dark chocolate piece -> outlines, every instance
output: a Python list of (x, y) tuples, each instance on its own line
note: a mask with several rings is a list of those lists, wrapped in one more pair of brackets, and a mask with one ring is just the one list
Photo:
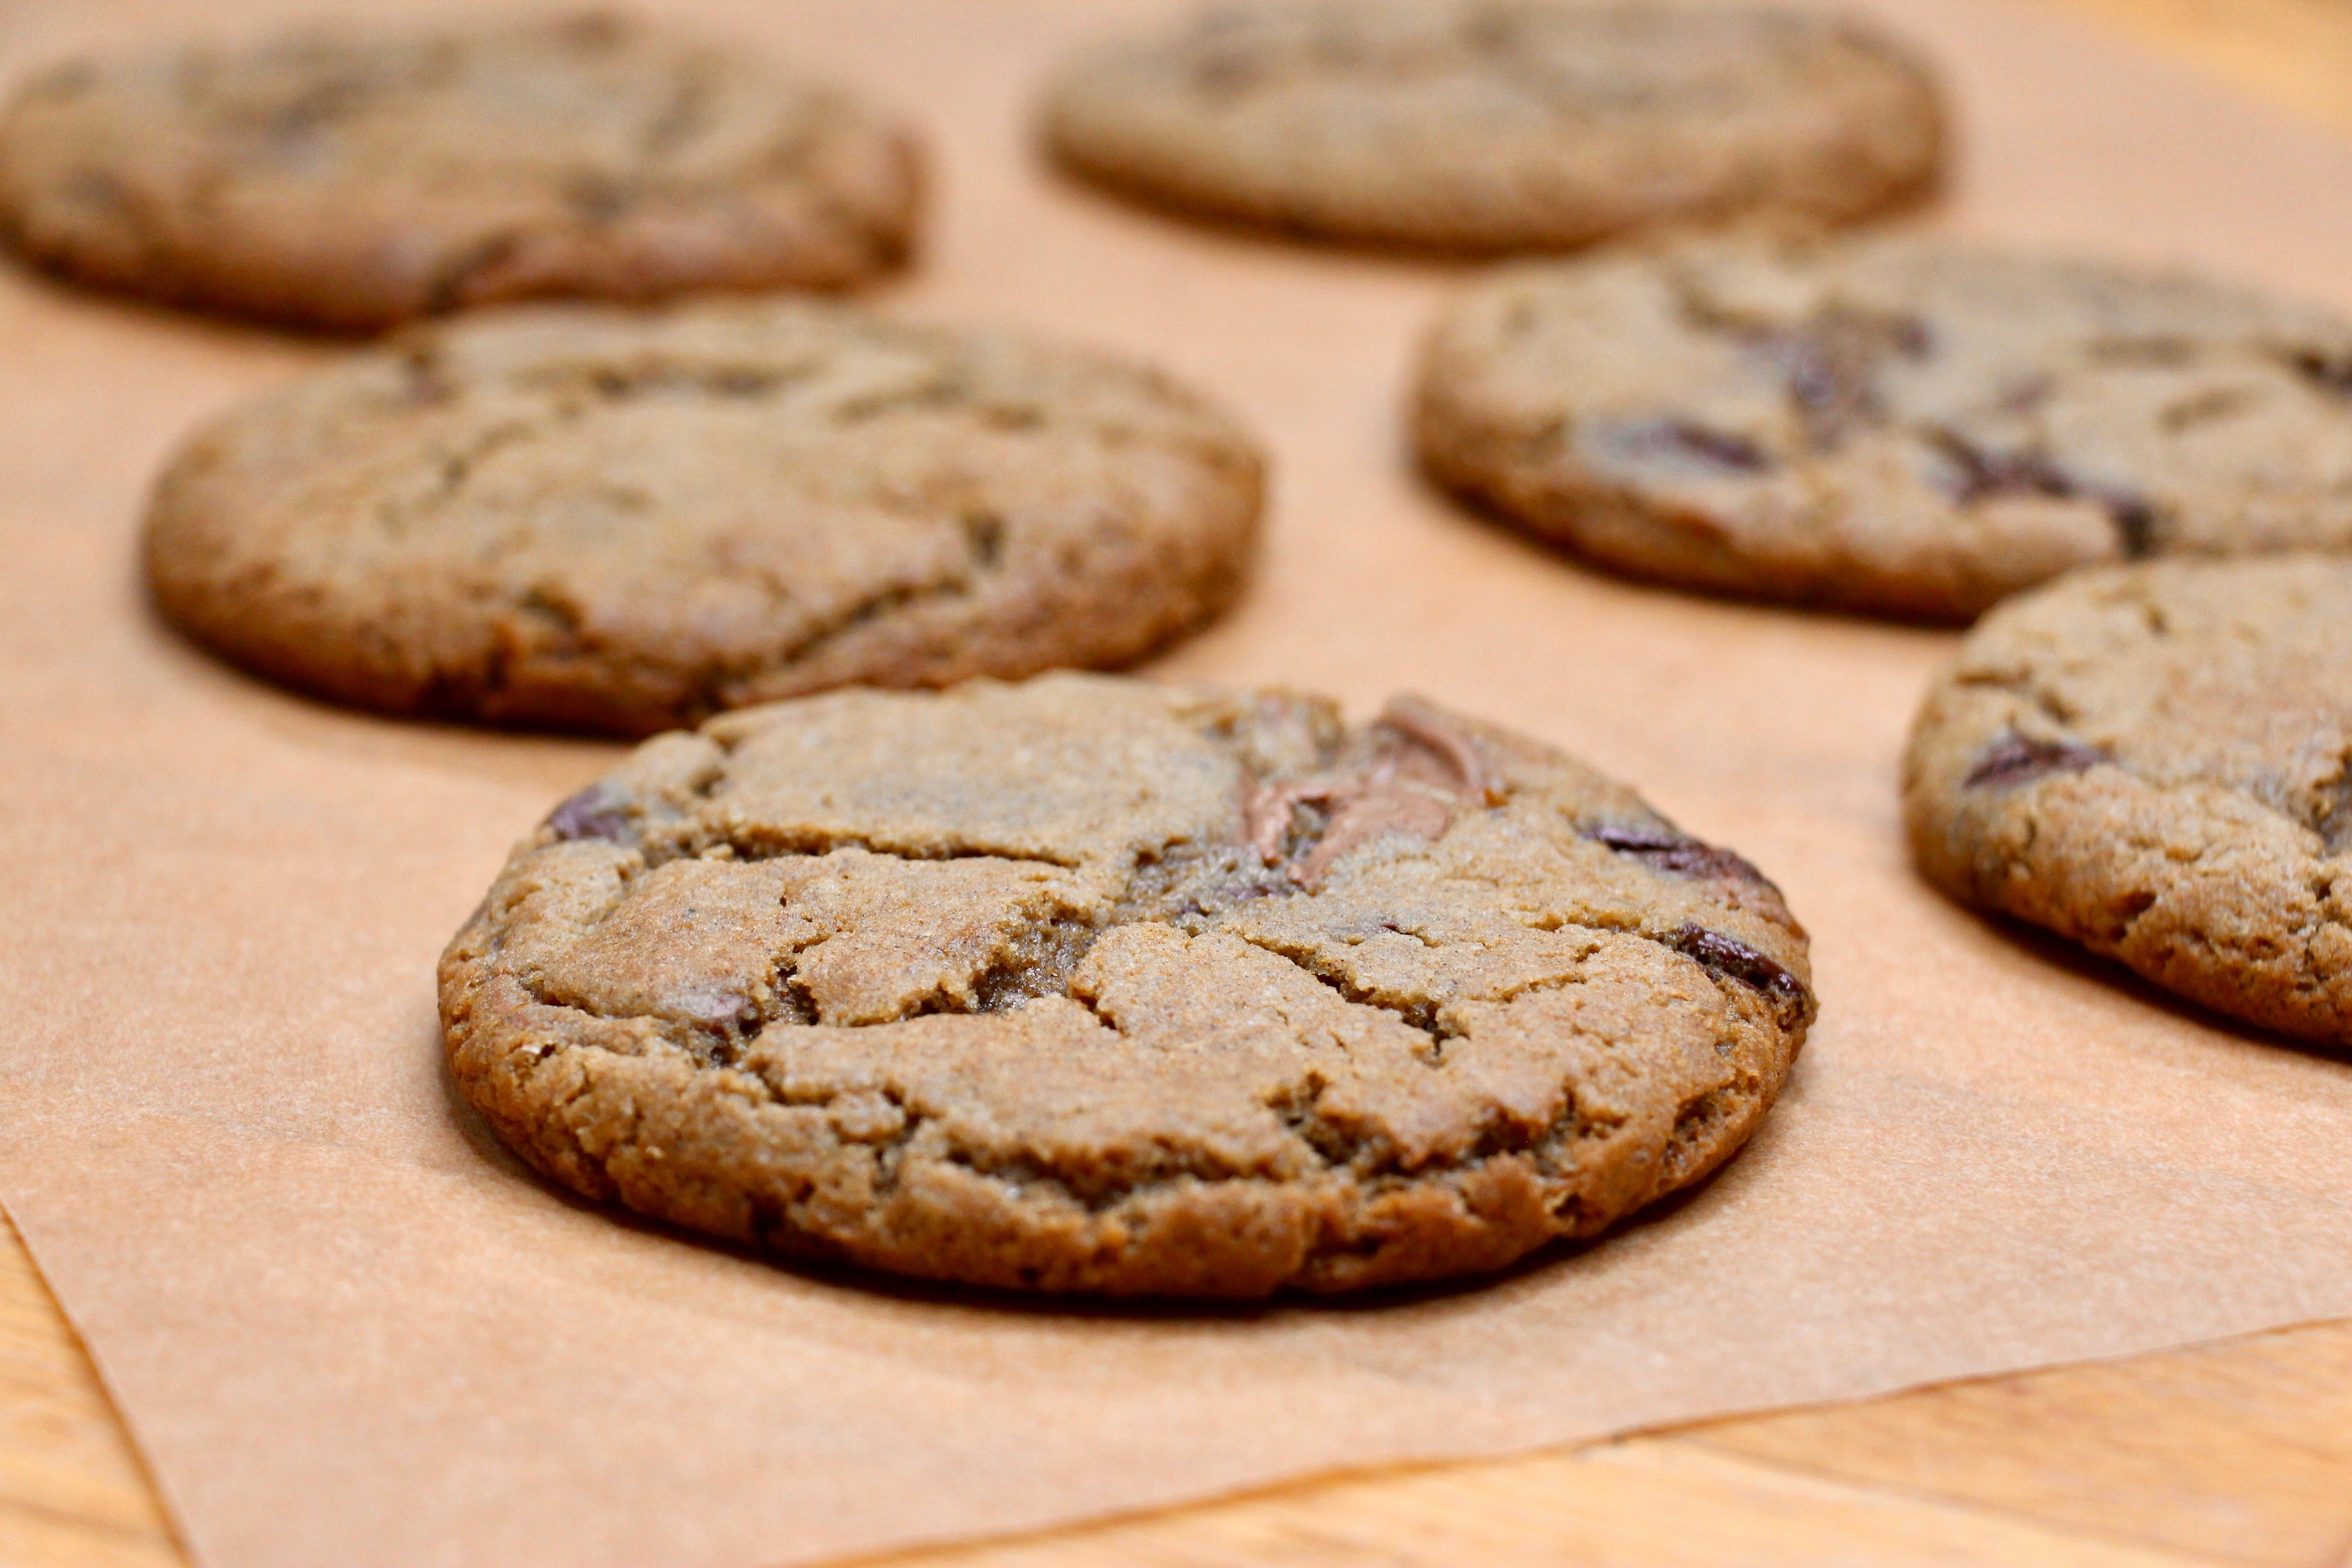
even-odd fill
[(1731, 879), (1767, 888), (1773, 886), (1756, 867), (1737, 853), (1686, 836), (1651, 826), (1605, 825), (1586, 831), (1585, 837), (1620, 853), (1629, 855), (1659, 870), (1698, 879)]
[(1777, 1006), (1802, 1011), (1812, 1001), (1808, 988), (1784, 967), (1752, 947), (1696, 924), (1684, 924), (1667, 939), (1667, 944), (1705, 965), (1709, 970), (1747, 985), (1771, 999)]
[(1742, 437), (1678, 418), (1660, 418), (1622, 426), (1603, 433), (1602, 442), (1633, 458), (1662, 457), (1739, 472), (1761, 472), (1772, 467), (1772, 459), (1760, 447)]
[(1982, 448), (1947, 429), (1931, 433), (1937, 447), (1954, 466), (1948, 492), (1958, 505), (1969, 505), (1989, 497), (2022, 494), (2091, 500), (2105, 508), (2117, 530), (2124, 554), (2134, 559), (2148, 554), (2153, 547), (2157, 521), (2156, 507), (2144, 498), (2118, 489), (2085, 484), (2068, 473), (2044, 454), (2032, 451), (1995, 452)]
[(2096, 749), (2068, 742), (2037, 740), (2011, 731), (1991, 746), (1964, 781), (1964, 787), (2011, 788), (2053, 773), (2078, 773), (2113, 759), (2107, 753)]
[(634, 842), (635, 835), (626, 799), (607, 790), (603, 784), (588, 786), (560, 804), (546, 819), (546, 826), (563, 840), (595, 839), (619, 843)]
[(2305, 352), (2290, 356), (2290, 363), (2295, 370), (2325, 390), (2342, 395), (2352, 396), (2352, 353), (2334, 360), (2318, 352)]

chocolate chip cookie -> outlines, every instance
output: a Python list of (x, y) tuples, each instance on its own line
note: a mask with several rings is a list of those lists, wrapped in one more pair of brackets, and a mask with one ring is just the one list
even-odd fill
[(899, 263), (914, 232), (919, 179), (912, 137), (839, 89), (761, 60), (755, 53), (603, 16), (376, 33), (311, 27), (238, 48), (188, 46), (66, 63), (33, 77), (0, 115), (0, 237), (36, 261), (81, 279), (170, 300), (306, 327), (359, 331), (498, 300), (570, 295), (645, 301), (688, 290), (846, 286)]
[(1222, 609), (1240, 589), (1255, 542), (1263, 466), (1254, 441), (1206, 401), (1137, 363), (1014, 335), (908, 325), (839, 306), (774, 300), (716, 301), (652, 316), (573, 306), (525, 307), (414, 331), (216, 422), (185, 446), (159, 482), (145, 549), (155, 603), (193, 637), (247, 668), (330, 699), (392, 712), (639, 735), (698, 721), (715, 710), (857, 681), (906, 687), (1132, 660)]
[(2013, 592), (2079, 565), (2143, 555), (2352, 548), (2352, 323), (2189, 277), (1915, 238), (1777, 247), (1717, 243), (1510, 271), (1471, 291), (1436, 330), (1427, 352), (1417, 415), (1419, 446), (1432, 473), (1461, 492), (1601, 562), (1635, 574), (1733, 594), (1914, 617), (1968, 618)]
[(505, 1141), (540, 1170), (583, 1194), (778, 1253), (995, 1287), (1128, 1295), (1255, 1297), (1285, 1287), (1328, 1292), (1495, 1269), (1556, 1238), (1586, 1237), (1713, 1170), (1746, 1140), (1775, 1098), (1814, 1013), (1804, 936), (1772, 885), (1741, 857), (1685, 836), (1624, 787), (1541, 745), (1410, 698), (1352, 729), (1328, 700), (1066, 674), (930, 693), (844, 692), (740, 711), (655, 741), (555, 811), (522, 846), (441, 962), (441, 1011), (457, 1085)]
[(1931, 76), (1906, 48), (1850, 20), (1769, 5), (1651, 0), (1248, 0), (1203, 10), (1174, 32), (1104, 46), (1068, 65), (1049, 90), (1045, 133), (1066, 164), (1112, 187), (1160, 204), (1335, 240), (1478, 252), (1557, 250), (1670, 226), (1750, 221), (1804, 228), (1854, 222), (1918, 200), (1936, 182), (1943, 132)]
[(1930, 879), (1963, 901), (2045, 926), (2202, 1004), (2302, 1039), (2352, 1044), (2352, 560), (2287, 554), (2259, 561), (2152, 563), (2088, 571), (2000, 607), (1979, 626), (1931, 691), (1913, 733), (1906, 770), (1906, 811), (1917, 863)]

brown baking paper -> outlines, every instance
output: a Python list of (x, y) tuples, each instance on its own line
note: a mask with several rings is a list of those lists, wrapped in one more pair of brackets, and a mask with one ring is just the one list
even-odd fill
[[(526, 1173), (454, 1103), (439, 1063), (432, 963), (519, 835), (616, 754), (609, 746), (391, 722), (310, 704), (219, 667), (158, 627), (137, 589), (133, 532), (150, 477), (189, 424), (333, 351), (0, 274), (0, 898), (8, 1046), (0, 1065), (0, 1194), (95, 1355), (194, 1550), (215, 1568), (508, 1564), (751, 1568), (1126, 1510), (1340, 1467), (1504, 1452), (1737, 1409), (1813, 1401), (2352, 1313), (2352, 1071), (2343, 1060), (2233, 1030), (2088, 961), (1948, 906), (1906, 868), (1893, 784), (1902, 733), (1948, 635), (1712, 602), (1614, 581), (1448, 507), (1412, 478), (1399, 440), (1398, 401), (1415, 333), (1457, 272), (1208, 232), (1136, 212), (1045, 175), (1028, 154), (1022, 111), (1043, 64), (1109, 13), (1097, 3), (828, 2), (709, 8), (710, 18), (869, 84), (928, 124), (936, 155), (935, 240), (894, 309), (1028, 323), (1150, 354), (1237, 404), (1270, 442), (1279, 474), (1261, 577), (1246, 605), (1156, 673), (1334, 689), (1360, 711), (1405, 687), (1539, 734), (1633, 782), (1678, 820), (1768, 868), (1814, 933), (1823, 1016), (1789, 1093), (1749, 1150), (1694, 1196), (1604, 1242), (1450, 1294), (1226, 1313), (1062, 1310), (788, 1270), (571, 1201)], [(2061, 16), (1975, 1), (1891, 0), (1884, 8), (1945, 58), (1967, 131), (1958, 227), (2200, 262), (2352, 308), (2352, 153)], [(57, 5), (5, 13), (11, 69), (72, 42), (226, 23), (222, 5)]]

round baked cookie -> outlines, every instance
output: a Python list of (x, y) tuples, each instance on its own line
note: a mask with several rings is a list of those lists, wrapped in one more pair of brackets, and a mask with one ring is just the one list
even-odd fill
[(1601, 562), (1638, 575), (1738, 595), (1926, 618), (1969, 618), (2005, 595), (2078, 565), (2140, 555), (2352, 548), (2352, 324), (2186, 276), (1906, 237), (1783, 246), (1716, 242), (1506, 272), (1468, 292), (1433, 332), (1421, 377), (1416, 435), (1426, 466), (1444, 484)]
[(915, 226), (919, 175), (913, 139), (839, 89), (771, 64), (749, 51), (600, 15), (393, 33), (310, 27), (237, 48), (190, 45), (62, 64), (31, 78), (0, 115), (0, 237), (35, 260), (73, 277), (158, 298), (311, 328), (363, 330), (490, 301), (553, 295), (646, 301), (687, 290), (844, 286), (898, 264)]
[(1496, 1269), (1557, 1237), (1586, 1237), (1713, 1170), (1748, 1138), (1777, 1094), (1813, 1014), (1804, 936), (1771, 884), (1743, 858), (1685, 836), (1625, 788), (1542, 745), (1408, 698), (1352, 730), (1328, 700), (1065, 674), (931, 693), (845, 692), (744, 710), (646, 743), (615, 772), (562, 805), (521, 847), (441, 961), (441, 1013), (457, 1088), (515, 1151), (580, 1193), (782, 1254), (996, 1287), (1132, 1295), (1251, 1297), (1288, 1287), (1325, 1292)]
[(1937, 178), (1942, 130), (1932, 78), (1906, 50), (1850, 20), (1777, 5), (1661, 0), (1246, 0), (1204, 10), (1168, 33), (1103, 46), (1068, 64), (1049, 89), (1044, 127), (1051, 147), (1070, 167), (1116, 188), (1157, 203), (1336, 240), (1481, 252), (1564, 249), (1659, 227), (1747, 221), (1808, 228), (1862, 220), (1926, 195)]
[(906, 325), (842, 307), (776, 300), (708, 302), (655, 317), (582, 307), (533, 306), (421, 330), (326, 369), (199, 432), (162, 477), (149, 519), (145, 558), (156, 604), (190, 636), (247, 668), (332, 700), (398, 713), (638, 734), (697, 721), (719, 710), (857, 681), (904, 687), (1132, 660), (1213, 615), (1239, 592), (1255, 542), (1263, 462), (1251, 438), (1207, 402), (1134, 363), (1012, 335)]
[(2305, 1040), (2352, 1044), (2352, 561), (2285, 554), (2260, 561), (2155, 563), (2088, 571), (2003, 605), (1985, 619), (1931, 690), (1910, 741), (1905, 805), (1915, 854), (1926, 875), (1961, 900), (2045, 926), (2204, 1005)]

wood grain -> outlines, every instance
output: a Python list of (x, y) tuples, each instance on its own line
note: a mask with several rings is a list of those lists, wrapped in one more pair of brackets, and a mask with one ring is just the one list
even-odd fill
[(141, 1465), (88, 1359), (44, 1285), (13, 1226), (0, 1219), (0, 1563), (17, 1568), (70, 1564), (99, 1568), (175, 1568), (184, 1563)]
[[(2352, 1323), (2310, 1327), (2176, 1352), (1930, 1389), (1864, 1404), (1728, 1421), (1525, 1458), (1349, 1478), (1079, 1530), (871, 1560), (870, 1568), (1446, 1568), (1459, 1564), (1688, 1565), (1874, 1564), (2261, 1565), (2264, 1568), (2352, 1568)], [(0, 1221), (0, 1563), (15, 1568), (178, 1568), (186, 1562), (102, 1387), (12, 1229)], [(2289, 111), (2352, 131), (2352, 0), (2053, 0), (2091, 12), (2159, 48), (2212, 68)]]
[[(2136, 1568), (2230, 1563), (2295, 1568), (2352, 1566), (2352, 1323), (2312, 1327), (2159, 1355), (1920, 1391), (1862, 1405), (1745, 1418), (1525, 1458), (1355, 1477), (1084, 1529), (867, 1561), (870, 1568), (1447, 1568), (1463, 1563), (1778, 1568), (1832, 1561), (1889, 1565), (2043, 1563), (2053, 1568)], [(11, 1229), (0, 1229), (0, 1561), (16, 1568), (181, 1568), (183, 1557), (94, 1373)]]

